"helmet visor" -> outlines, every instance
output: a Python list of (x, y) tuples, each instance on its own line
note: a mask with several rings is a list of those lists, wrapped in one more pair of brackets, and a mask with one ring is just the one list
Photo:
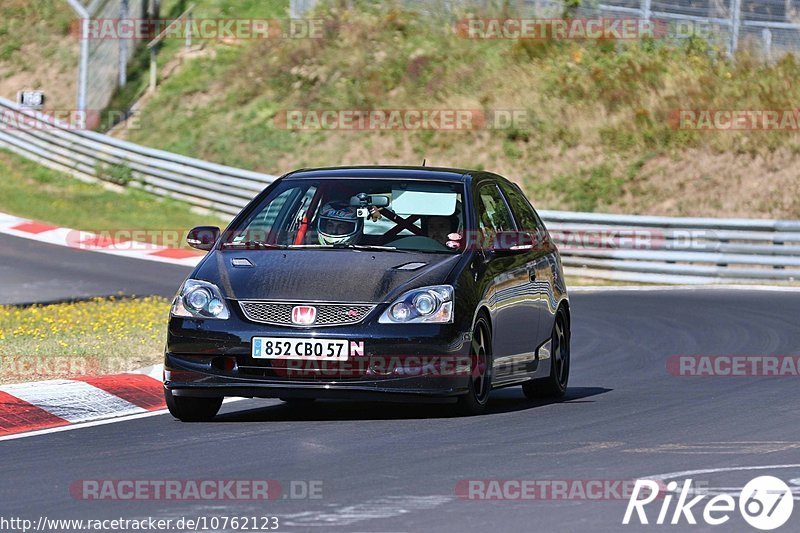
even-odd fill
[(329, 235), (339, 236), (350, 235), (356, 232), (356, 221), (347, 221), (339, 219), (329, 218), (322, 218), (320, 226), (320, 231)]

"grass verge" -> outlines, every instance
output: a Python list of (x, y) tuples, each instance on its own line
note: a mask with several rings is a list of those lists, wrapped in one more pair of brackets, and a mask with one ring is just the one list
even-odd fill
[(175, 200), (159, 197), (143, 191), (131, 188), (124, 188), (119, 192), (110, 190), (99, 183), (84, 183), (66, 175), (39, 165), (9, 152), (0, 149), (0, 211), (14, 215), (81, 230), (100, 232), (115, 230), (161, 230), (181, 233), (198, 225), (211, 225), (224, 226), (228, 221), (212, 214), (199, 214), (192, 211), (189, 205)]
[(89, 301), (23, 307), (11, 306), (0, 306), (0, 383), (17, 382), (123, 372), (162, 362), (168, 312), (170, 301), (159, 297), (146, 297), (139, 299), (96, 298)]

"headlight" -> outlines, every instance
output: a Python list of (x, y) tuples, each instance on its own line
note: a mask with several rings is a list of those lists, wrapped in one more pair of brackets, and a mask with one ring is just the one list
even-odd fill
[(379, 319), (379, 323), (395, 324), (400, 323), (453, 323), (453, 287), (449, 285), (441, 285), (416, 289), (405, 293), (392, 303)]
[(204, 281), (189, 279), (184, 284), (173, 302), (171, 314), (178, 317), (216, 319), (228, 319), (230, 315), (219, 290), (215, 285)]

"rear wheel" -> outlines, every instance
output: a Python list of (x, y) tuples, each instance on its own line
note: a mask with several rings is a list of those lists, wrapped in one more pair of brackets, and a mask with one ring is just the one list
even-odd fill
[(531, 381), (522, 385), (525, 396), (530, 399), (546, 397), (560, 397), (565, 394), (569, 377), (570, 365), (570, 329), (566, 311), (561, 307), (557, 313), (552, 332), (551, 341), (551, 371), (548, 377)]
[(201, 398), (174, 396), (170, 390), (166, 389), (164, 391), (165, 399), (169, 412), (176, 418), (184, 422), (197, 422), (208, 421), (214, 418), (218, 412), (223, 402), (223, 398)]
[(457, 406), (460, 413), (466, 415), (479, 414), (486, 410), (491, 389), (492, 366), (491, 343), (491, 334), (488, 321), (481, 315), (477, 320), (472, 335), (470, 355), (471, 361), (471, 370), (467, 394), (459, 397)]

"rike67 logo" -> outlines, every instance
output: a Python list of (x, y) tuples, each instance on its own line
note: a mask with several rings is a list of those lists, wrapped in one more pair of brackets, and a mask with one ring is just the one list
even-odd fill
[[(694, 525), (698, 524), (696, 513), (706, 524), (714, 526), (725, 524), (737, 509), (745, 521), (754, 528), (766, 531), (777, 529), (788, 521), (793, 511), (794, 498), (790, 487), (780, 479), (772, 476), (760, 476), (748, 482), (739, 493), (737, 502), (733, 496), (728, 494), (719, 494), (712, 496), (708, 494), (695, 495), (691, 479), (686, 479), (679, 490), (676, 480), (667, 484), (665, 494), (659, 491), (664, 485), (652, 480), (636, 480), (622, 523), (625, 525), (638, 523), (643, 525), (654, 524), (687, 524)], [(657, 501), (661, 503), (651, 506), (659, 509), (657, 517), (652, 523), (652, 516), (648, 517), (645, 507)]]

